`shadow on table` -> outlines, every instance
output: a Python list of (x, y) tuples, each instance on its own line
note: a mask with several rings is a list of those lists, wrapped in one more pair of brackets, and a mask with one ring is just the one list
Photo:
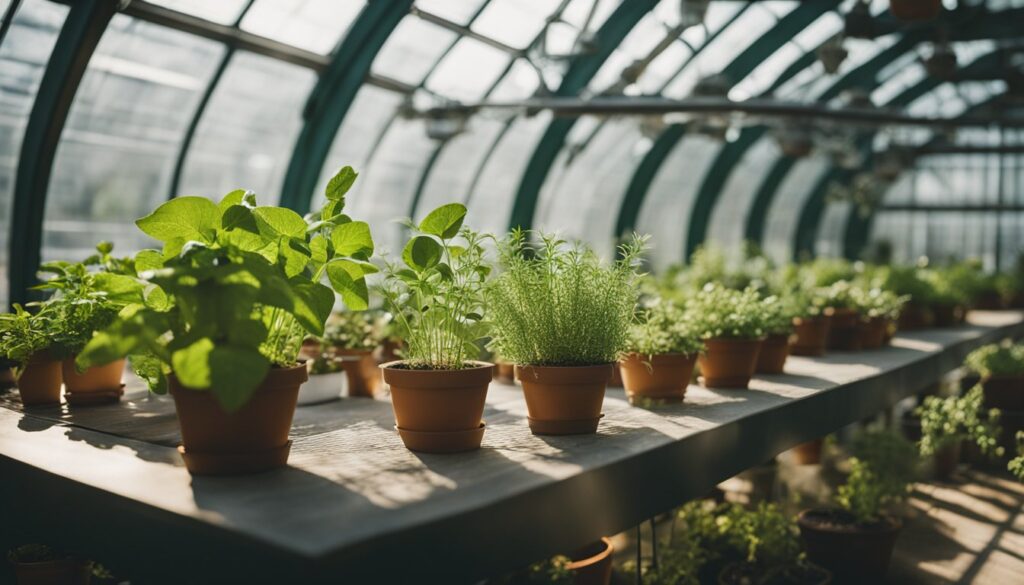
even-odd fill
[(73, 426), (67, 429), (65, 436), (72, 441), (85, 443), (95, 448), (107, 450), (117, 447), (130, 448), (138, 458), (148, 462), (165, 463), (183, 467), (183, 463), (177, 452), (162, 445), (157, 445), (113, 435)]

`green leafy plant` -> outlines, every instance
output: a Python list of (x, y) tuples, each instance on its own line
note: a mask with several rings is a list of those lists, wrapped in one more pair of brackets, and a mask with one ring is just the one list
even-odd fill
[(631, 242), (621, 247), (619, 259), (612, 264), (605, 264), (590, 250), (578, 243), (570, 244), (552, 235), (539, 234), (540, 242), (536, 248), (527, 243), (527, 232), (515, 230), (498, 245), (504, 271), (488, 283), (486, 291), (494, 337), (490, 345), (499, 355), (517, 364), (544, 366), (571, 366), (594, 365), (615, 362), (628, 345), (630, 324), (633, 320), (638, 263), (646, 240), (635, 235)]
[(845, 259), (821, 257), (800, 266), (801, 271), (810, 285), (820, 287), (828, 287), (841, 281), (849, 281), (854, 279), (857, 273), (854, 265)]
[(842, 280), (836, 282), (822, 289), (821, 293), (825, 306), (837, 309), (859, 309), (858, 299), (862, 294), (858, 287), (854, 286), (850, 281)]
[(793, 330), (793, 319), (803, 313), (803, 309), (795, 304), (798, 300), (791, 296), (770, 295), (763, 300), (764, 322), (764, 331), (770, 335), (789, 335)]
[(743, 562), (754, 564), (766, 569), (795, 562), (800, 552), (797, 528), (792, 519), (784, 514), (775, 504), (763, 502), (751, 509), (734, 504), (726, 506), (716, 519), (716, 525), (732, 555), (738, 556)]
[(384, 339), (387, 317), (383, 311), (353, 311), (335, 312), (328, 318), (322, 340), (325, 345), (341, 349), (354, 350), (371, 350), (377, 347)]
[[(367, 307), (366, 275), (378, 271), (368, 260), (374, 249), (369, 226), (343, 214), (345, 195), (357, 174), (347, 166), (328, 182), (326, 202), (321, 210), (305, 219), (284, 207), (258, 206), (253, 193), (237, 190), (226, 195), (218, 204), (201, 197), (180, 197), (169, 201), (135, 223), (144, 233), (163, 243), (163, 250), (143, 250), (134, 257), (141, 291), (109, 327), (95, 335), (78, 356), (79, 367), (104, 364), (130, 354), (132, 366), (154, 392), (166, 392), (166, 375), (172, 371), (185, 388), (211, 391), (225, 411), (234, 411), (246, 403), (271, 367), (293, 367), (306, 335), (321, 336), (338, 292), (350, 310)], [(320, 283), (325, 275), (332, 287)]]
[(890, 482), (882, 481), (877, 473), (873, 471), (868, 463), (854, 457), (849, 460), (851, 471), (845, 483), (838, 488), (836, 496), (836, 503), (843, 509), (852, 515), (856, 522), (860, 524), (871, 524), (879, 521), (888, 505), (901, 501), (906, 496), (907, 486), (903, 484), (901, 492), (890, 488)]
[(906, 491), (906, 487), (916, 479), (919, 456), (917, 447), (898, 433), (890, 431), (874, 431), (862, 433), (855, 437), (851, 447), (852, 454), (860, 461), (867, 463), (876, 475), (876, 481), (882, 484), (882, 492), (892, 494), (900, 494)]
[(573, 573), (568, 569), (571, 560), (567, 557), (560, 555), (532, 564), (526, 568), (488, 581), (488, 585), (572, 585), (574, 581)]
[(921, 276), (920, 269), (911, 266), (901, 267), (894, 266), (877, 271), (874, 281), (880, 287), (897, 295), (909, 297), (911, 302), (920, 303), (930, 303), (934, 295), (932, 284)]
[(910, 296), (900, 296), (892, 292), (876, 288), (867, 289), (861, 288), (855, 288), (853, 296), (856, 307), (861, 316), (865, 318), (883, 318), (893, 320), (898, 320), (904, 306), (909, 300)]
[(987, 377), (991, 376), (1004, 377), (1024, 376), (1024, 344), (1014, 344), (1009, 340), (1005, 340), (1001, 343), (985, 345), (971, 352), (966, 358), (964, 364), (967, 369), (981, 376)]
[(326, 351), (325, 347), (321, 346), (319, 352), (307, 364), (308, 371), (310, 375), (324, 375), (343, 371), (342, 363), (341, 359), (332, 352)]
[(748, 288), (742, 291), (735, 291), (710, 283), (692, 297), (686, 308), (695, 330), (701, 339), (721, 338), (754, 339), (763, 337), (766, 332), (766, 312), (765, 305), (757, 291), (752, 288)]
[(51, 333), (53, 324), (52, 313), (45, 310), (40, 310), (35, 313), (31, 313), (18, 304), (14, 304), (14, 312), (0, 314), (0, 354), (10, 362), (16, 370), (23, 368), (32, 356), (38, 352), (49, 349), (53, 344)]
[(922, 437), (919, 444), (921, 455), (928, 456), (934, 454), (946, 445), (965, 440), (975, 442), (983, 454), (1001, 455), (1003, 449), (997, 444), (1000, 433), (999, 420), (1000, 414), (998, 409), (985, 410), (983, 406), (984, 395), (981, 385), (976, 385), (964, 395), (944, 397), (930, 396), (913, 412), (921, 418)]
[(686, 312), (671, 302), (660, 302), (641, 312), (640, 322), (630, 326), (628, 351), (647, 356), (666, 354), (676, 354), (697, 355), (703, 348), (702, 340), (695, 334), (688, 320)]
[(1024, 482), (1024, 431), (1018, 431), (1015, 438), (1016, 442), (1016, 456), (1009, 461), (1007, 468), (1018, 480)]
[(477, 343), (487, 333), (483, 320), (485, 301), (483, 294), (484, 283), (491, 269), (485, 257), (484, 236), (462, 226), (467, 211), (464, 205), (453, 203), (434, 209), (417, 226), (408, 225), (413, 234), (403, 249), (402, 264), (387, 262), (386, 277), (381, 289), (386, 305), (393, 315), (406, 344), (403, 367), (416, 369), (457, 370), (469, 367), (469, 360), (478, 358), (480, 351)]

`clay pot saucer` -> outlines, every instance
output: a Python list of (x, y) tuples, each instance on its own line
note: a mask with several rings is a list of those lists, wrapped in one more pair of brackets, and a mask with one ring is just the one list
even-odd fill
[(394, 427), (399, 434), (405, 446), (411, 451), (427, 453), (455, 453), (476, 450), (480, 448), (485, 429), (485, 423), (481, 422), (477, 429), (454, 431), (415, 431)]
[(286, 466), (292, 441), (288, 440), (284, 445), (261, 451), (231, 452), (218, 453), (214, 452), (193, 453), (188, 451), (182, 446), (178, 446), (177, 450), (182, 457), (191, 475), (239, 475), (267, 471)]
[(125, 384), (122, 383), (120, 387), (115, 389), (84, 392), (73, 392), (65, 389), (64, 396), (68, 404), (74, 406), (85, 406), (107, 404), (119, 402), (124, 393)]

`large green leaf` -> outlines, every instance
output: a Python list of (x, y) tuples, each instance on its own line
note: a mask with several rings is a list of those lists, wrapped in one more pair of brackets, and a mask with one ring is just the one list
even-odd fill
[(163, 268), (164, 262), (163, 254), (159, 251), (151, 249), (145, 249), (138, 252), (134, 258), (136, 272), (140, 273), (151, 270), (157, 270)]
[(229, 413), (236, 411), (248, 402), (256, 388), (263, 382), (270, 368), (268, 360), (254, 348), (229, 345), (213, 347), (210, 356), (210, 366), (211, 390), (223, 409)]
[(227, 209), (236, 205), (242, 205), (246, 192), (244, 189), (237, 189), (230, 192), (224, 196), (218, 204), (218, 208), (223, 216)]
[(432, 211), (421, 221), (419, 228), (422, 232), (436, 236), (446, 240), (455, 237), (462, 225), (468, 209), (460, 203), (450, 203), (439, 207)]
[(311, 239), (309, 243), (311, 254), (311, 260), (319, 266), (327, 262), (329, 250), (328, 247), (328, 241), (324, 236), (317, 234)]
[(346, 166), (341, 169), (330, 180), (326, 188), (326, 196), (329, 201), (343, 201), (345, 195), (350, 189), (358, 175), (350, 166)]
[(211, 388), (211, 354), (214, 348), (214, 342), (208, 338), (202, 338), (187, 346), (172, 353), (171, 364), (175, 375), (184, 387), (200, 390)]
[(326, 272), (333, 288), (341, 297), (347, 308), (354, 310), (364, 310), (368, 308), (369, 294), (365, 279), (353, 277), (339, 261), (327, 266)]
[(309, 263), (310, 259), (310, 252), (304, 240), (298, 240), (294, 238), (282, 238), (279, 244), (279, 250), (280, 256), (284, 261), (284, 267), (286, 276), (290, 278), (301, 274)]
[(94, 285), (103, 291), (109, 300), (120, 305), (135, 303), (141, 304), (145, 302), (145, 285), (133, 277), (105, 272), (93, 274)]
[(369, 225), (362, 221), (352, 221), (333, 228), (331, 239), (337, 254), (344, 256), (352, 256), (361, 255), (367, 259), (374, 253), (374, 246)]
[(325, 323), (333, 308), (335, 299), (334, 294), (330, 288), (319, 283), (314, 283), (302, 278), (293, 278), (290, 283), (294, 296), (293, 309), (290, 311), (299, 323), (310, 333), (318, 336), (323, 335)]
[(349, 259), (335, 259), (328, 265), (328, 270), (335, 270), (339, 267), (347, 272), (353, 280), (358, 280), (364, 278), (368, 275), (378, 273), (379, 269), (373, 264), (369, 262)]
[(209, 241), (220, 222), (220, 210), (211, 200), (201, 197), (187, 196), (172, 199), (161, 205), (150, 214), (136, 221), (136, 225), (146, 234), (161, 242), (169, 242), (173, 240), (190, 241)]
[(259, 232), (267, 237), (276, 238), (282, 236), (295, 237), (304, 239), (307, 225), (306, 221), (297, 213), (289, 209), (278, 207), (257, 207), (251, 211), (255, 217)]
[(407, 266), (419, 272), (426, 270), (436, 265), (441, 259), (443, 250), (441, 245), (432, 237), (420, 235), (413, 238), (408, 242), (403, 251), (402, 257)]
[(224, 209), (221, 224), (223, 230), (231, 230), (240, 229), (257, 234), (258, 230), (256, 219), (251, 209), (242, 205), (233, 205)]

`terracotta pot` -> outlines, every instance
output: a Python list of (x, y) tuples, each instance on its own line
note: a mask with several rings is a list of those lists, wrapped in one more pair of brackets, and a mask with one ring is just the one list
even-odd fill
[(631, 402), (635, 400), (648, 400), (668, 402), (679, 402), (683, 400), (696, 363), (696, 355), (666, 354), (648, 356), (632, 353), (618, 364), (626, 392)]
[(962, 446), (962, 441), (954, 441), (945, 444), (934, 454), (933, 469), (935, 478), (944, 481), (948, 480), (952, 477), (956, 470), (960, 461)]
[(494, 374), (493, 378), (496, 382), (508, 385), (514, 385), (515, 383), (514, 364), (503, 360), (497, 360), (495, 364)]
[(791, 453), (793, 454), (794, 460), (798, 465), (811, 465), (820, 464), (824, 438), (819, 438), (811, 441), (800, 444), (792, 448)]
[(612, 375), (607, 385), (611, 387), (622, 388), (624, 387), (624, 380), (622, 375), (621, 368), (617, 364), (612, 367)]
[(346, 358), (341, 362), (341, 366), (348, 378), (348, 397), (356, 397), (373, 398), (380, 372), (379, 368), (373, 357), (371, 350), (347, 349), (333, 347), (328, 351), (334, 356)]
[(17, 381), (14, 370), (10, 367), (2, 367), (0, 370), (0, 389), (14, 388), (17, 384)]
[(381, 365), (385, 382), (390, 385), (392, 404), (396, 420), (396, 427), (406, 447), (411, 450), (435, 453), (449, 453), (479, 449), (484, 434), (483, 411), (488, 388), (493, 376), (493, 365), (485, 362), (471, 362), (474, 366), (461, 370), (417, 370), (404, 368), (404, 362), (397, 361)]
[(827, 348), (845, 351), (855, 351), (860, 350), (860, 338), (858, 325), (859, 321), (859, 316), (856, 310), (847, 308), (834, 309), (831, 318), (831, 326), (829, 334)]
[(762, 339), (737, 339), (718, 338), (705, 340), (706, 351), (698, 357), (704, 386), (710, 388), (725, 388), (744, 389), (748, 387), (749, 383), (755, 372), (762, 343)]
[(794, 330), (795, 336), (791, 346), (792, 355), (809, 356), (824, 356), (831, 327), (831, 318), (825, 314), (811, 317), (800, 317), (794, 318)]
[(890, 345), (892, 340), (895, 336), (898, 331), (898, 322), (894, 321), (890, 319), (886, 319), (886, 324), (885, 331), (883, 337), (883, 346)]
[(907, 331), (923, 329), (931, 326), (934, 320), (934, 317), (929, 308), (917, 303), (911, 301), (904, 306), (901, 312), (898, 324), (898, 329)]
[(317, 338), (307, 338), (302, 343), (299, 354), (299, 360), (314, 361), (320, 356), (322, 349), (322, 344)]
[(18, 378), (18, 386), (22, 401), (25, 406), (38, 406), (59, 405), (61, 400), (62, 370), (62, 363), (50, 356), (49, 352), (43, 351), (35, 354), (30, 358)]
[(890, 0), (890, 12), (895, 18), (906, 21), (915, 21), (930, 20), (936, 17), (941, 11), (942, 7), (941, 0)]
[(858, 326), (859, 344), (862, 349), (876, 349), (884, 346), (887, 330), (889, 327), (889, 320), (883, 317), (872, 317), (868, 319), (859, 321)]
[(118, 402), (124, 393), (122, 379), (125, 367), (125, 360), (121, 359), (102, 366), (89, 368), (79, 375), (75, 366), (75, 358), (71, 357), (62, 362), (62, 374), (65, 387), (65, 397), (70, 404), (92, 404)]
[(604, 536), (601, 540), (580, 549), (569, 556), (571, 562), (566, 566), (572, 574), (575, 585), (607, 585), (611, 582), (612, 566), (612, 557), (614, 550), (611, 540)]
[(855, 583), (869, 582), (883, 577), (888, 568), (895, 542), (902, 525), (899, 519), (885, 515), (876, 525), (858, 525), (849, 514), (839, 510), (813, 509), (804, 511), (796, 518), (809, 560), (829, 570), (834, 574)]
[(1024, 376), (986, 377), (982, 382), (984, 397), (985, 408), (997, 408), (1007, 411), (1024, 411)]
[(174, 375), (169, 376), (169, 388), (175, 403), (183, 444), (179, 449), (190, 473), (200, 475), (223, 475), (248, 473), (268, 470), (286, 465), (291, 444), (289, 433), (300, 387), (309, 377), (304, 363), (288, 368), (272, 368), (247, 403), (234, 413), (226, 413), (210, 391), (198, 391), (183, 387)]
[(551, 435), (588, 434), (596, 432), (600, 418), (606, 386), (612, 375), (613, 363), (590, 366), (563, 367), (515, 365), (515, 376), (522, 384), (529, 415), (529, 425), (534, 434)]
[(959, 323), (957, 305), (953, 303), (937, 303), (930, 306), (933, 316), (933, 325), (936, 327), (953, 327)]
[(1005, 302), (1001, 295), (996, 291), (984, 291), (976, 296), (972, 305), (971, 308), (981, 310), (1001, 310), (1005, 308)]
[(955, 325), (961, 325), (965, 324), (967, 320), (967, 316), (968, 308), (963, 304), (956, 304), (955, 307)]
[(27, 563), (13, 562), (17, 585), (89, 585), (91, 578), (91, 567), (89, 563), (76, 559), (65, 559)]
[(789, 334), (774, 334), (766, 337), (762, 343), (758, 357), (756, 372), (768, 374), (779, 374), (784, 373), (784, 366), (789, 354)]

